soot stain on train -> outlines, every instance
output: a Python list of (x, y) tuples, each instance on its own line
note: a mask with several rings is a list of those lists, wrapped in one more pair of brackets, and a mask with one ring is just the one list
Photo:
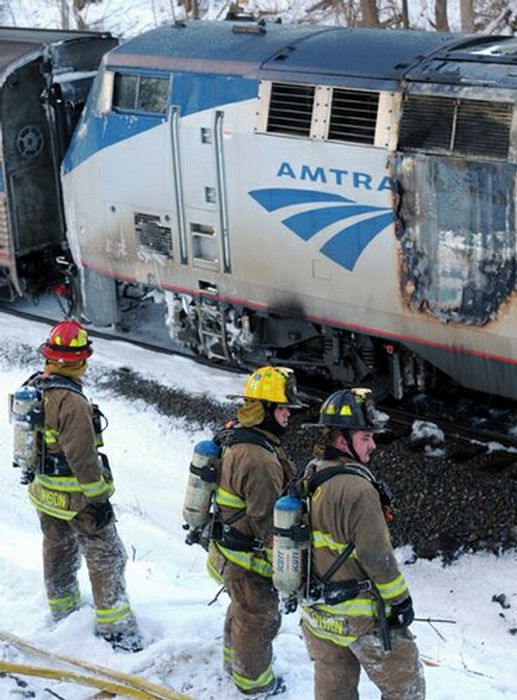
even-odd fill
[(403, 301), (413, 311), (429, 315), (444, 323), (454, 322), (466, 325), (483, 326), (501, 317), (509, 306), (516, 283), (514, 187), (515, 168), (513, 164), (492, 164), (435, 156), (398, 153), (391, 161), (392, 176), (398, 182), (398, 191), (394, 198), (397, 217), (396, 234), (399, 242), (400, 288)]

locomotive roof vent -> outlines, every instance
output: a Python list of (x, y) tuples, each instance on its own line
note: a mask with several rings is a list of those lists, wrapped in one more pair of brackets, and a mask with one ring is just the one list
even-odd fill
[(373, 145), (375, 141), (380, 92), (338, 88), (322, 85), (318, 86), (272, 82), (262, 84), (260, 95), (264, 111), (267, 110), (267, 123), (264, 122), (262, 109), (258, 114), (259, 120), (258, 131), (290, 135), (320, 140), (329, 140)]
[(315, 86), (294, 84), (272, 83), (267, 124), (267, 132), (289, 134), (310, 137), (315, 88)]
[(334, 88), (332, 98), (328, 140), (334, 140), (370, 144), (374, 144), (379, 100), (379, 93)]
[(508, 158), (511, 125), (513, 113), (513, 104), (509, 103), (459, 99), (424, 95), (409, 95), (405, 101), (400, 128), (399, 145), (400, 149), (455, 153), (467, 156), (479, 156), (493, 159), (504, 160)]

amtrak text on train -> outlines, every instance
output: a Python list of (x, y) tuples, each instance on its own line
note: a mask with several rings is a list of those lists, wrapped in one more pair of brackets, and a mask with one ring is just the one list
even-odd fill
[(303, 180), (313, 182), (318, 182), (340, 186), (348, 184), (357, 189), (375, 190), (378, 191), (389, 190), (396, 191), (396, 187), (394, 181), (389, 176), (383, 176), (380, 180), (376, 180), (371, 174), (363, 172), (351, 171), (345, 169), (335, 168), (326, 168), (322, 166), (311, 166), (306, 164), (294, 165), (286, 161), (283, 161), (277, 171), (277, 177), (285, 177), (296, 180)]

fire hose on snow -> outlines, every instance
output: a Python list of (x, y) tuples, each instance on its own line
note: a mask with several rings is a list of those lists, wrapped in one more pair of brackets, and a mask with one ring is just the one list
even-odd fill
[(77, 673), (77, 670), (72, 671), (43, 666), (37, 666), (6, 661), (0, 661), (0, 673), (44, 678), (94, 687), (106, 692), (139, 700), (193, 700), (189, 696), (177, 693), (167, 687), (156, 684), (138, 676), (117, 671), (81, 660), (74, 657), (49, 652), (26, 641), (10, 633), (0, 632), (0, 641), (18, 649), (55, 662), (68, 664), (76, 669), (80, 669), (88, 672), (88, 674)]

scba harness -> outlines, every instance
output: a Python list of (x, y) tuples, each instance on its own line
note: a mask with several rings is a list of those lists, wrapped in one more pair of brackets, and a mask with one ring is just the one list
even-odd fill
[[(311, 564), (311, 548), (325, 543), (318, 540), (325, 538), (322, 533), (311, 532), (310, 525), (311, 500), (316, 492), (324, 483), (340, 474), (354, 475), (367, 480), (377, 490), (386, 520), (390, 522), (393, 518), (393, 497), (388, 487), (376, 479), (369, 469), (360, 464), (352, 463), (327, 467), (316, 471), (322, 460), (312, 460), (295, 479), (290, 489), (290, 496), (279, 499), (275, 505), (274, 517), (273, 564), (273, 580), (275, 585), (285, 597), (284, 605), (286, 612), (294, 611), (299, 599), (306, 605), (324, 604), (335, 605), (357, 597), (365, 591), (371, 591), (375, 596), (376, 590), (372, 581), (367, 578), (336, 582), (330, 581), (334, 575), (355, 551), (354, 543), (347, 543), (329, 568), (319, 578), (314, 575)], [(291, 522), (286, 527), (286, 510), (291, 506)]]
[[(219, 478), (224, 450), (238, 444), (258, 445), (274, 455), (275, 449), (265, 436), (254, 430), (242, 427), (232, 420), (225, 428), (215, 435), (212, 441), (206, 441), (196, 445), (192, 462), (189, 471), (189, 481), (185, 498), (183, 513), (186, 524), (184, 528), (189, 530), (185, 540), (187, 544), (198, 543), (208, 549), (208, 542), (213, 542), (225, 549), (248, 553), (263, 551), (264, 547), (261, 540), (242, 533), (233, 526), (246, 515), (246, 504), (240, 497), (225, 491), (219, 487)], [(235, 513), (224, 521), (222, 516), (220, 506), (237, 509)], [(199, 459), (202, 452), (204, 459)]]
[[(13, 466), (22, 468), (21, 484), (31, 483), (36, 475), (62, 477), (69, 477), (73, 475), (64, 455), (50, 453), (46, 447), (57, 442), (58, 435), (55, 430), (46, 428), (44, 413), (44, 396), (46, 391), (53, 389), (62, 389), (76, 394), (87, 400), (80, 386), (72, 380), (60, 375), (50, 375), (46, 377), (36, 372), (11, 396), (11, 420), (15, 429)], [(95, 445), (98, 449), (104, 445), (102, 435), (107, 426), (107, 419), (96, 404), (90, 404), (92, 411), (92, 421), (95, 437)], [(109, 465), (106, 455), (99, 453), (104, 468), (110, 473)]]

